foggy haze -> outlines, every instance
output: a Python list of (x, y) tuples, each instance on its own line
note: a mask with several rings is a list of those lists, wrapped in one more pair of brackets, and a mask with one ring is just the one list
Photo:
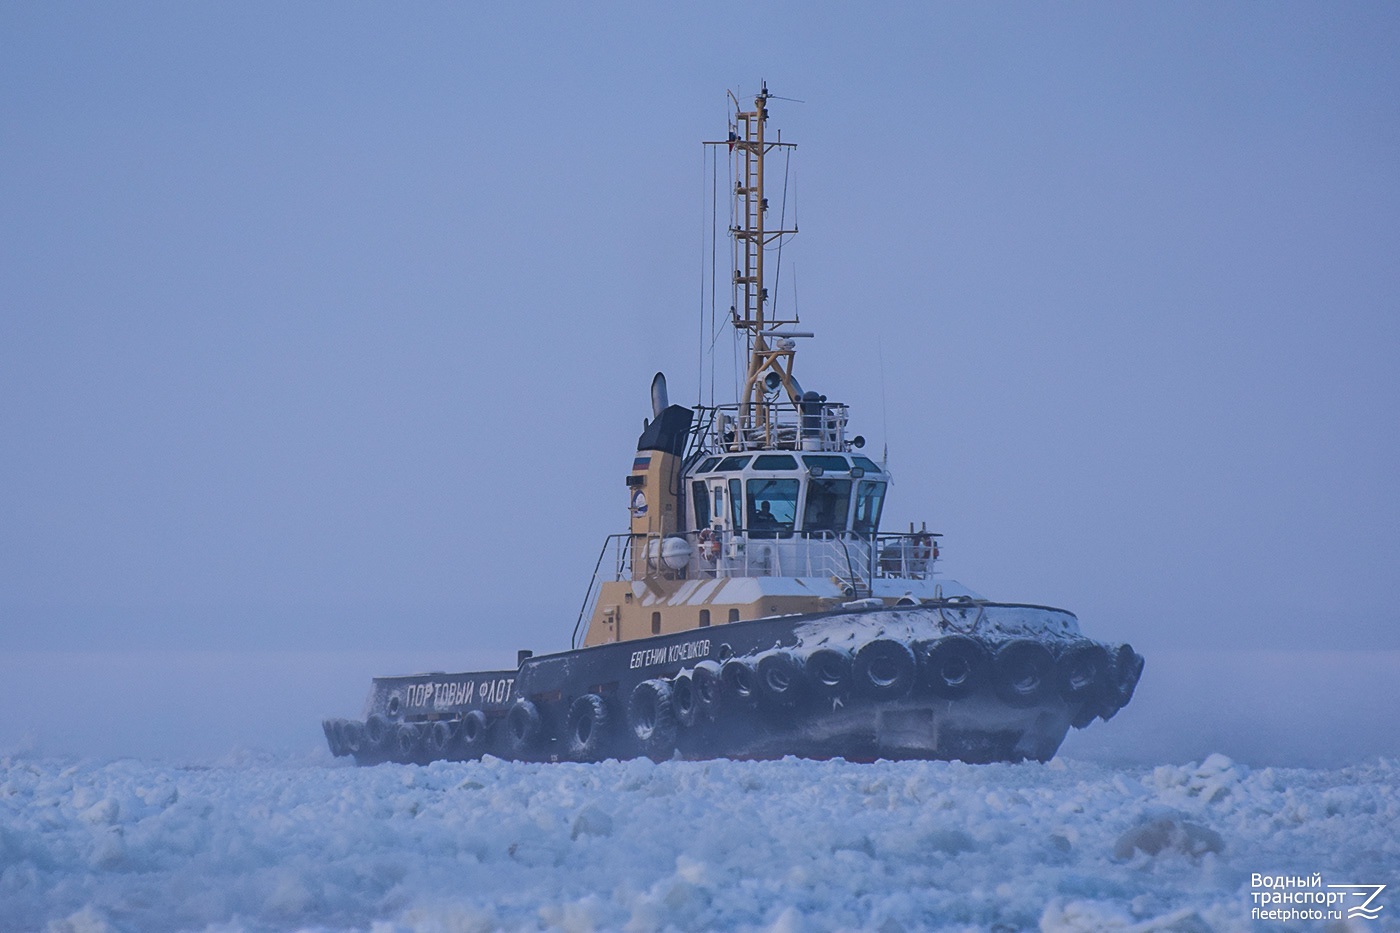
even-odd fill
[(1131, 642), (1148, 660), (1135, 704), (1066, 744), (1065, 753), (1135, 761), (1182, 760), (1218, 749), (1246, 761), (1317, 765), (1400, 750), (1379, 728), (1400, 694), (1400, 440), (1394, 427), (1400, 406), (1400, 14), (1392, 5), (1344, 4), (887, 8), (725, 5), (610, 13), (580, 8), (6, 4), (0, 14), (0, 338), (0, 747), (101, 754), (210, 754), (244, 744), (307, 749), (320, 743), (319, 716), (356, 714), (371, 674), (498, 666), (520, 648), (565, 649), (604, 536), (625, 528), (625, 476), (657, 369), (668, 373), (673, 402), (695, 401), (708, 180), (699, 143), (725, 131), (725, 89), (773, 90), (772, 124), (797, 145), (792, 180), (800, 233), (785, 250), (780, 294), (817, 334), (797, 355), (803, 385), (853, 405), (853, 426), (895, 471), (885, 525), (922, 521), (945, 535), (943, 573), (993, 598), (1068, 607), (1094, 638)]

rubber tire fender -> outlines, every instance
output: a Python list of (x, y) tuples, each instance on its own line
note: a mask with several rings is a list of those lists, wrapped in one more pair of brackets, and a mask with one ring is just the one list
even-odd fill
[(1080, 642), (1071, 645), (1061, 652), (1056, 662), (1056, 676), (1059, 693), (1068, 702), (1074, 704), (1097, 700), (1109, 685), (1110, 658), (1105, 648), (1093, 642)]
[(913, 652), (907, 644), (893, 639), (878, 638), (867, 643), (856, 652), (853, 668), (854, 682), (857, 690), (869, 698), (879, 700), (891, 700), (900, 698), (909, 692), (916, 677), (917, 665)]
[(345, 721), (340, 731), (346, 753), (352, 755), (358, 755), (366, 749), (365, 725), (358, 721)]
[(424, 739), (424, 746), (429, 760), (437, 760), (449, 757), (454, 750), (456, 734), (456, 724), (448, 720), (438, 720), (428, 725)]
[(341, 757), (346, 754), (342, 737), (341, 720), (335, 719), (325, 719), (322, 723), (323, 729), (329, 749), (334, 757)]
[(964, 635), (956, 634), (941, 638), (929, 645), (921, 653), (921, 685), (932, 694), (945, 699), (957, 699), (970, 695), (987, 681), (990, 660), (987, 650), (977, 639)]
[(807, 657), (805, 664), (808, 683), (817, 694), (830, 697), (840, 696), (849, 692), (853, 679), (853, 659), (850, 651), (832, 647), (820, 647), (811, 652)]
[(726, 702), (732, 702), (737, 706), (750, 706), (755, 701), (757, 692), (757, 678), (753, 667), (745, 660), (737, 658), (730, 658), (721, 665), (721, 679), (724, 687), (723, 694)]
[(651, 679), (640, 683), (633, 689), (629, 700), (627, 713), (628, 725), (644, 754), (659, 762), (670, 758), (675, 749), (678, 727), (670, 685), (660, 680)]
[(1034, 706), (1051, 694), (1055, 679), (1055, 666), (1053, 656), (1045, 645), (1029, 639), (1014, 639), (1003, 644), (996, 650), (993, 663), (995, 684), (998, 696), (1009, 706), (1023, 708)]
[(698, 663), (692, 672), (692, 681), (698, 708), (707, 718), (712, 719), (717, 717), (723, 704), (722, 668), (718, 662), (707, 660)]
[(404, 763), (413, 763), (418, 761), (424, 750), (424, 741), (426, 730), (421, 723), (401, 723), (393, 733), (392, 748), (394, 760)]
[(785, 650), (776, 650), (764, 654), (759, 658), (756, 668), (756, 678), (759, 694), (766, 703), (777, 708), (787, 708), (796, 704), (805, 692), (807, 676), (801, 660), (792, 652)]
[(380, 750), (384, 749), (393, 731), (389, 720), (380, 714), (376, 713), (371, 715), (365, 720), (364, 737), (368, 749)]
[(688, 729), (694, 725), (699, 711), (699, 701), (693, 677), (690, 673), (682, 672), (671, 679), (670, 685), (672, 692), (673, 707), (679, 726)]
[(1130, 644), (1122, 644), (1113, 657), (1104, 711), (1100, 714), (1105, 721), (1111, 718), (1132, 699), (1144, 667), (1144, 658), (1135, 653)]
[(577, 697), (571, 705), (567, 718), (564, 736), (566, 751), (571, 760), (586, 762), (600, 761), (607, 757), (609, 733), (612, 719), (607, 703), (599, 694), (589, 693)]
[(473, 709), (465, 713), (458, 728), (458, 746), (465, 759), (475, 759), (481, 757), (485, 749), (489, 724), (485, 713), (479, 709)]
[(536, 705), (531, 701), (522, 697), (512, 706), (506, 717), (506, 736), (508, 749), (513, 758), (528, 758), (538, 744), (542, 731), (541, 717)]

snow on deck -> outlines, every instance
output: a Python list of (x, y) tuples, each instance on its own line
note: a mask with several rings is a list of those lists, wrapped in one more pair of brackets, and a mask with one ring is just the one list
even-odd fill
[(1400, 765), (1385, 759), (1340, 770), (1248, 769), (1216, 754), (1198, 765), (1119, 769), (1063, 760), (1040, 764), (972, 766), (955, 763), (738, 762), (553, 765), (486, 762), (365, 768), (262, 759), (211, 767), (178, 767), (132, 760), (77, 762), (17, 757), (0, 760), (0, 930), (63, 933), (302, 930), (444, 933), (499, 929), (620, 930), (1022, 930), (1254, 931), (1282, 927), (1250, 920), (1252, 874), (1322, 877), (1326, 884), (1387, 884), (1380, 921), (1344, 929), (1397, 930), (1400, 911)]

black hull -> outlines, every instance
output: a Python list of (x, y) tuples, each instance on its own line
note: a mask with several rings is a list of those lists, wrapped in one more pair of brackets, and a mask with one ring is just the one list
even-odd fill
[(1144, 662), (1128, 645), (1107, 646), (1079, 637), (1073, 615), (1047, 607), (950, 601), (900, 610), (879, 608), (752, 620), (526, 659), (517, 670), (375, 678), (363, 720), (328, 720), (323, 723), (332, 752), (364, 764), (473, 759), (486, 754), (514, 760), (553, 761), (638, 757), (735, 758), (957, 759), (977, 763), (1051, 758), (1070, 728), (1109, 718), (1130, 700)]

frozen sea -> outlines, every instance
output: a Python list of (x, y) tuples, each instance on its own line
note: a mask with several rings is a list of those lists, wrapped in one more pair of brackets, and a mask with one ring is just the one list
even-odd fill
[[(1384, 758), (1339, 769), (1255, 768), (1215, 755), (1184, 765), (1117, 767), (1064, 758), (1041, 764), (976, 766), (933, 762), (607, 762), (595, 765), (482, 762), (356, 768), (322, 754), (298, 757), (247, 754), (196, 766), (132, 759), (87, 760), (15, 755), (0, 759), (0, 930), (53, 933), (293, 931), (460, 933), (496, 930), (839, 930), (1250, 931), (1267, 929), (1400, 930), (1400, 831), (1400, 763)], [(1253, 885), (1255, 875), (1304, 877), (1328, 884), (1388, 884), (1377, 920), (1255, 921), (1255, 895), (1277, 891)]]
[[(1111, 721), (1073, 733), (1050, 764), (970, 766), (955, 763), (735, 762), (611, 762), (587, 766), (487, 762), (357, 768), (331, 758), (320, 735), (320, 717), (357, 715), (371, 674), (453, 661), (376, 653), (1, 651), (0, 655), (0, 933), (122, 933), (296, 931), (455, 933), (495, 930), (974, 930), (1121, 931), (1400, 930), (1400, 652), (1149, 652), (1149, 669), (1132, 704)], [(1376, 920), (1255, 921), (1254, 876), (1314, 877), (1326, 884), (1387, 884)]]

